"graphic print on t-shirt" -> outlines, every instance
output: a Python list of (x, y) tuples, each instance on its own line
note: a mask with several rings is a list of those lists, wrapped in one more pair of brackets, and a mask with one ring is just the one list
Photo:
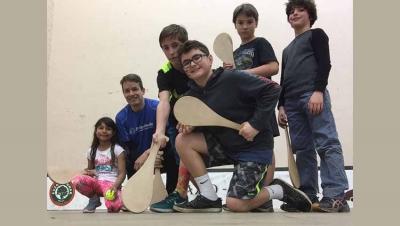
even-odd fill
[(253, 48), (247, 48), (249, 49), (244, 49), (239, 52), (236, 54), (235, 55), (235, 60), (236, 68), (240, 70), (249, 69), (247, 68), (252, 68), (254, 55), (255, 53), (255, 49)]

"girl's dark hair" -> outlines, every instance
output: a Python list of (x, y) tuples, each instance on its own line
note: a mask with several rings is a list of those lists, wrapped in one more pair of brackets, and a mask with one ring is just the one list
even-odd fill
[(287, 2), (286, 5), (286, 12), (288, 22), (289, 20), (289, 16), (294, 9), (300, 7), (304, 8), (308, 12), (310, 21), (310, 26), (312, 26), (315, 22), (317, 19), (317, 13), (316, 6), (314, 0), (289, 0), (288, 4)]
[(236, 22), (236, 20), (239, 15), (242, 14), (246, 15), (248, 17), (253, 17), (255, 20), (257, 25), (258, 21), (258, 17), (259, 17), (257, 9), (251, 4), (247, 3), (245, 3), (236, 7), (233, 13), (233, 20), (232, 18), (234, 25)]
[(114, 151), (115, 144), (119, 143), (118, 142), (118, 136), (117, 131), (118, 131), (117, 127), (115, 123), (112, 118), (106, 117), (102, 117), (96, 122), (93, 134), (93, 140), (91, 145), (90, 158), (93, 163), (93, 167), (94, 166), (96, 153), (98, 147), (100, 143), (99, 140), (96, 135), (96, 131), (99, 126), (103, 123), (108, 127), (109, 127), (113, 130), (114, 134), (111, 138), (111, 151), (112, 165), (116, 164), (115, 163), (115, 159), (116, 159)]

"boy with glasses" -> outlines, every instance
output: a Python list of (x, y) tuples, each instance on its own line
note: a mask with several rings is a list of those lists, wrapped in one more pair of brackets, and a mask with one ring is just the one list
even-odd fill
[(179, 58), (186, 74), (191, 80), (189, 84), (190, 90), (185, 94), (199, 98), (219, 115), (242, 124), (239, 132), (230, 128), (211, 126), (194, 128), (189, 126), (178, 124), (179, 133), (176, 139), (176, 147), (181, 159), (193, 177), (201, 193), (192, 201), (174, 205), (174, 210), (181, 212), (221, 212), (222, 204), (213, 187), (207, 172), (206, 167), (230, 164), (234, 164), (234, 170), (227, 195), (227, 207), (236, 212), (245, 212), (253, 209), (272, 199), (279, 199), (292, 205), (306, 212), (310, 210), (311, 203), (307, 196), (299, 190), (292, 187), (283, 181), (276, 178), (269, 186), (262, 187), (266, 168), (272, 160), (273, 137), (269, 119), (272, 115), (278, 99), (280, 91), (279, 85), (272, 81), (245, 72), (225, 70), (221, 68), (211, 70), (213, 59), (205, 45), (197, 41), (187, 41), (179, 49)]

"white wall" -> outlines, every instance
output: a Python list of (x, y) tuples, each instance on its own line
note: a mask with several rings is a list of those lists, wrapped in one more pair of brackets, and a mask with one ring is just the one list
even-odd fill
[[(196, 39), (204, 43), (212, 50), (212, 41), (219, 32), (228, 32), (232, 37), (235, 48), (241, 43), (231, 21), (234, 8), (245, 1), (231, 0), (163, 0), (156, 1), (136, 0), (48, 0), (48, 32), (47, 55), (48, 59), (47, 90), (47, 153), (58, 153), (57, 156), (48, 154), (48, 159), (60, 158), (65, 160), (65, 164), (80, 164), (83, 168), (86, 164), (84, 153), (91, 143), (94, 122), (103, 115), (113, 117), (125, 104), (119, 83), (120, 78), (129, 73), (138, 73), (142, 78), (149, 98), (157, 98), (158, 91), (156, 81), (157, 71), (166, 60), (158, 44), (158, 35), (162, 28), (172, 23), (180, 24), (186, 27), (190, 39)], [(352, 1), (344, 0), (316, 0), (319, 18), (313, 27), (322, 27), (330, 38), (330, 46), (332, 66), (328, 88), (330, 89), (334, 113), (340, 138), (343, 146), (346, 165), (353, 165), (353, 8)], [(258, 9), (260, 17), (256, 35), (264, 37), (273, 45), (277, 57), (280, 62), (283, 48), (294, 38), (293, 32), (286, 20), (285, 7), (286, 0), (247, 0)], [(277, 166), (287, 166), (285, 141), (283, 136), (276, 138), (275, 149), (277, 160)], [(214, 67), (220, 66), (221, 62), (215, 57)], [(272, 79), (279, 81), (279, 74)]]

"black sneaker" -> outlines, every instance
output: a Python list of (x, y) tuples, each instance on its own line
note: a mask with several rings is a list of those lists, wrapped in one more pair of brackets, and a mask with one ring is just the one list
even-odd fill
[(272, 181), (271, 185), (274, 184), (280, 185), (283, 189), (283, 198), (281, 199), (280, 200), (293, 206), (297, 209), (303, 212), (310, 212), (311, 210), (311, 202), (307, 195), (303, 192), (300, 190), (293, 187), (284, 181), (280, 179), (277, 178)]
[(195, 199), (189, 202), (187, 202), (179, 204), (175, 204), (173, 207), (174, 210), (179, 212), (186, 213), (212, 213), (221, 212), (222, 210), (222, 202), (221, 198), (218, 198), (218, 199), (214, 201), (210, 200), (205, 197), (201, 195), (198, 195)]
[(346, 200), (344, 199), (339, 199), (323, 197), (319, 205), (319, 208), (324, 212), (334, 213), (337, 212), (350, 212), (350, 208)]
[(229, 208), (228, 208), (226, 204), (224, 204), (223, 203), (222, 208), (224, 211), (232, 212), (233, 211)]
[[(270, 201), (268, 201), (259, 207), (252, 210), (249, 211), (251, 212), (255, 212), (259, 213), (264, 212), (274, 212), (272, 201), (271, 199)], [(232, 210), (228, 208), (226, 204), (224, 204), (223, 203), (222, 208), (224, 211), (233, 212)]]
[(345, 193), (345, 197), (344, 198), (345, 200), (353, 202), (354, 201), (353, 196), (353, 189), (350, 190)]
[(270, 200), (266, 202), (260, 206), (250, 211), (251, 212), (274, 212), (273, 203), (273, 202), (274, 201)]
[[(284, 203), (280, 206), (281, 211), (282, 210), (288, 212), (302, 212), (296, 208), (296, 207), (290, 204)], [(311, 209), (312, 212), (322, 212), (319, 207), (319, 203), (317, 200), (316, 202), (312, 202)]]

